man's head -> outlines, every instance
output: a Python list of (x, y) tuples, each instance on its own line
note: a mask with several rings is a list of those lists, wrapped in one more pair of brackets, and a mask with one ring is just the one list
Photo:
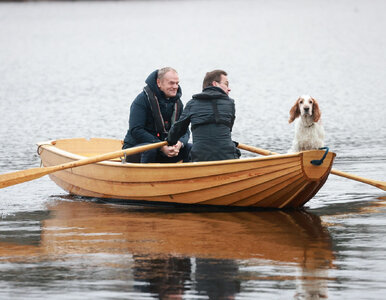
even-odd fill
[(175, 97), (177, 93), (179, 85), (179, 78), (176, 70), (170, 67), (166, 67), (158, 70), (157, 77), (157, 85), (162, 92), (164, 92), (165, 96), (168, 98)]
[(212, 86), (220, 87), (227, 95), (232, 90), (229, 88), (229, 84), (226, 71), (220, 70), (213, 70), (215, 71), (207, 72), (206, 74), (203, 83), (203, 89)]

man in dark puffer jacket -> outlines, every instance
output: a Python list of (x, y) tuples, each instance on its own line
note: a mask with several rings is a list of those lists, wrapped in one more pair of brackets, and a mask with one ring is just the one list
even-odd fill
[(240, 152), (237, 148), (231, 137), (231, 133), (235, 118), (235, 107), (234, 100), (228, 97), (230, 90), (226, 71), (220, 70), (215, 70), (206, 74), (203, 83), (203, 91), (199, 94), (193, 95), (192, 99), (188, 102), (179, 120), (173, 125), (168, 134), (167, 141), (169, 145), (174, 145), (185, 132), (190, 124), (193, 137), (193, 145), (190, 154), (193, 162), (233, 159), (240, 157)]
[[(183, 105), (180, 99), (182, 93), (179, 84), (179, 78), (177, 73), (173, 68), (165, 67), (151, 73), (145, 81), (147, 85), (144, 89), (135, 99), (130, 107), (129, 128), (125, 137), (124, 142), (123, 149), (163, 141), (166, 137), (171, 126), (180, 116), (183, 110)], [(172, 146), (164, 146), (159, 149), (154, 149), (140, 154), (139, 162), (137, 157), (130, 157), (126, 160), (133, 162), (151, 163), (152, 162), (176, 162), (181, 160), (188, 161), (191, 144), (188, 144), (190, 133), (188, 129), (180, 135), (180, 139)]]

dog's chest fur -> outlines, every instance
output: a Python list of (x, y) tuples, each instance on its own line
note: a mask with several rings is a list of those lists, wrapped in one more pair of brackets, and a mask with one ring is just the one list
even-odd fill
[(322, 148), (324, 145), (324, 130), (321, 124), (313, 122), (309, 122), (306, 118), (298, 118), (295, 123), (295, 130), (296, 134), (293, 147), (295, 151), (301, 151)]

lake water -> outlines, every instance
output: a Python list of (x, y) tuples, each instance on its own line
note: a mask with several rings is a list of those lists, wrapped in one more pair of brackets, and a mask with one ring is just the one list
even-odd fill
[[(179, 71), (184, 103), (199, 91), (205, 72), (219, 67), (227, 71), (237, 112), (233, 140), (278, 152), (286, 152), (292, 141), (293, 126), (288, 124), (288, 111), (299, 95), (310, 94), (320, 102), (326, 135), (326, 143), (337, 155), (334, 168), (367, 178), (386, 181), (386, 2), (382, 0), (321, 0), (265, 1), (261, 0), (180, 1), (47, 2), (0, 3), (0, 173), (38, 167), (40, 162), (35, 143), (52, 139), (79, 137), (106, 137), (122, 139), (126, 133), (129, 105), (142, 88), (147, 75), (157, 68), (171, 65)], [(46, 177), (0, 190), (0, 299), (320, 299), (383, 299), (386, 291), (386, 192), (366, 184), (331, 175), (322, 189), (307, 205), (304, 211), (276, 212), (252, 212), (194, 211), (112, 204), (69, 196)]]

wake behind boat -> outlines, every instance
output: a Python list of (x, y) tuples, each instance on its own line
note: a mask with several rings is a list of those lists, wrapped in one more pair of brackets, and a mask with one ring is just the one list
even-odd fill
[[(313, 197), (323, 185), (329, 174), (336, 154), (329, 152), (320, 166), (313, 165), (310, 161), (320, 159), (326, 152), (319, 150), (313, 150), (291, 154), (275, 155), (263, 157), (205, 162), (166, 164), (153, 163), (149, 164), (131, 163), (121, 162), (125, 159), (104, 161), (59, 171), (49, 175), (52, 180), (70, 194), (89, 197), (129, 200), (136, 200), (167, 203), (247, 207), (276, 208), (300, 208)], [(89, 140), (82, 138), (56, 140), (38, 143), (38, 150), (42, 163), (46, 167), (72, 162), (106, 153), (120, 150), (122, 146), (122, 141), (113, 139), (93, 138)]]

